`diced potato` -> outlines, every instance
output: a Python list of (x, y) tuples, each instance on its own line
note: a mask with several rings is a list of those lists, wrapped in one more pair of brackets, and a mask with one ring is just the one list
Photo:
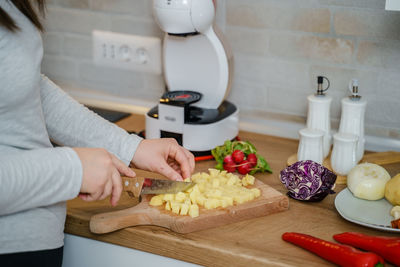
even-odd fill
[(175, 202), (171, 202), (171, 206), (172, 212), (178, 214), (180, 213), (181, 203), (177, 202), (173, 201)]
[(153, 196), (151, 199), (149, 204), (152, 206), (161, 206), (163, 203), (163, 195), (155, 195), (157, 196)]
[(184, 202), (184, 204), (186, 204), (191, 205), (192, 203), (189, 197), (187, 196)]
[(255, 181), (255, 177), (251, 175), (247, 174), (246, 176), (247, 178), (245, 179), (247, 179), (249, 184), (252, 185), (253, 185)]
[(186, 194), (182, 192), (180, 192), (175, 195), (175, 200), (179, 202), (184, 202), (184, 201), (186, 198)]
[(241, 181), (238, 176), (234, 175), (232, 175), (231, 177), (230, 175), (228, 182), (227, 180), (227, 185), (238, 185), (240, 184), (241, 186)]
[(233, 197), (228, 196), (224, 196), (223, 198), (222, 196), (222, 200), (228, 204), (228, 206), (232, 206), (233, 204), (233, 200), (234, 202)]
[(208, 209), (213, 209), (218, 207), (221, 206), (221, 201), (218, 199), (214, 199), (210, 198), (212, 199), (206, 199), (204, 205), (205, 208)]
[(231, 176), (227, 182), (227, 185), (231, 186), (235, 184), (236, 180), (235, 181), (235, 176)]
[(202, 173), (201, 176), (201, 178), (208, 180), (208, 179), (210, 176), (210, 175), (206, 173)]
[(216, 177), (220, 174), (220, 170), (214, 169), (208, 169), (209, 171), (209, 173), (211, 177)]
[(254, 184), (255, 180), (254, 176), (247, 174), (246, 175), (246, 176), (242, 178), (242, 182), (243, 186), (252, 185)]
[(253, 189), (249, 189), (252, 191), (255, 198), (259, 197), (261, 194), (260, 190), (257, 188), (251, 188)]
[(193, 187), (190, 188), (185, 192), (190, 193), (193, 191)]
[(189, 177), (185, 179), (184, 178), (184, 182), (191, 182), (191, 178)]
[(205, 195), (199, 194), (196, 200), (198, 205), (199, 204), (202, 206), (204, 206), (205, 200), (206, 202), (206, 198), (203, 196)]
[(188, 204), (183, 203), (182, 205), (181, 203), (180, 215), (187, 215), (190, 207), (190, 205)]
[(189, 214), (192, 218), (200, 216), (199, 215), (199, 209), (198, 205), (194, 204), (190, 206), (189, 210)]
[(204, 192), (206, 187), (204, 183), (199, 183), (197, 184), (199, 189), (199, 190), (201, 193)]
[(175, 195), (173, 194), (165, 194), (163, 198), (164, 201), (173, 201), (175, 199)]
[(208, 195), (206, 196), (213, 198), (220, 198), (222, 196), (222, 192), (220, 190), (216, 189), (217, 190), (210, 191)]
[(212, 180), (212, 186), (215, 187), (215, 188), (220, 186), (220, 180), (216, 178)]
[(193, 180), (191, 181), (195, 181), (200, 178), (201, 178), (201, 173), (196, 173), (194, 174), (193, 174), (191, 178)]
[(221, 206), (222, 208), (226, 208), (226, 207), (230, 206), (229, 203), (229, 201), (225, 199), (221, 199)]
[(200, 193), (199, 187), (197, 184), (192, 187), (193, 190), (191, 191), (195, 192)]
[(234, 201), (235, 201), (239, 204), (241, 204), (245, 202), (246, 202), (247, 196), (242, 194), (241, 194), (234, 196), (234, 199), (233, 197)]
[(248, 189), (245, 186), (254, 184), (255, 178), (248, 174), (241, 179), (236, 175), (214, 169), (209, 169), (209, 173), (196, 173), (190, 178), (184, 180), (187, 181), (192, 181), (197, 184), (184, 192), (180, 192), (176, 194), (167, 194), (155, 196), (150, 200), (150, 205), (157, 206), (161, 205), (165, 202), (165, 209), (171, 211), (176, 214), (183, 215), (189, 215), (193, 217), (199, 216), (200, 205), (206, 209), (214, 209), (220, 207), (224, 208), (249, 201), (261, 195), (260, 190), (256, 188)]
[(197, 198), (199, 194), (198, 192), (194, 191), (192, 191), (189, 195), (190, 200), (193, 204), (197, 204)]
[(247, 196), (246, 201), (246, 202), (249, 201), (253, 200), (255, 197), (253, 193), (251, 192), (249, 192), (245, 195)]
[(228, 179), (225, 177), (219, 177), (220, 185), (221, 186), (223, 186), (227, 184)]

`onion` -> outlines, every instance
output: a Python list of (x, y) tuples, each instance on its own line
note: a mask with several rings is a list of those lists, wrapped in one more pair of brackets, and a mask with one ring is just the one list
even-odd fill
[(280, 180), (285, 185), (288, 190), (288, 196), (298, 200), (307, 201), (320, 201), (330, 194), (336, 193), (333, 190), (337, 175), (319, 163), (309, 160), (305, 160), (303, 161), (299, 161), (289, 166), (280, 172)]
[(348, 189), (352, 192), (355, 197), (368, 200), (375, 200), (382, 199), (385, 195), (385, 188), (386, 184), (391, 178), (390, 174), (382, 167), (376, 164), (370, 163), (362, 163), (357, 165), (348, 173), (347, 178), (347, 183)]

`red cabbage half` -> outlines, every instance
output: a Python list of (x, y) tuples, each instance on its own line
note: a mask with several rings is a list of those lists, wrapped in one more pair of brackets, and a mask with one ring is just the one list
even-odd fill
[(303, 161), (299, 161), (289, 166), (280, 172), (280, 179), (289, 191), (288, 196), (298, 200), (309, 201), (320, 201), (330, 194), (336, 193), (331, 189), (333, 189), (337, 176), (331, 171), (322, 165), (310, 160), (305, 160)]

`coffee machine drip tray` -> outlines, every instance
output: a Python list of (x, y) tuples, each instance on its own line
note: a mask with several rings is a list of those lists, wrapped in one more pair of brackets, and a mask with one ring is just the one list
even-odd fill
[[(211, 124), (222, 120), (228, 117), (233, 114), (237, 111), (237, 107), (229, 101), (225, 101), (216, 109), (208, 109), (191, 106), (187, 107), (188, 109), (188, 116), (185, 117), (185, 124), (201, 125), (202, 124)], [(151, 117), (158, 120), (158, 106), (154, 106), (147, 114), (147, 116)]]

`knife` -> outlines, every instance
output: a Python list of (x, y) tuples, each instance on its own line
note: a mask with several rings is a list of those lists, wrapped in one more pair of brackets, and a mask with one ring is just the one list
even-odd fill
[(127, 192), (131, 197), (135, 197), (137, 198), (144, 194), (165, 194), (169, 193), (172, 194), (187, 190), (196, 184), (192, 182), (184, 182), (168, 180), (147, 178), (143, 177), (138, 177), (130, 178), (132, 177), (121, 176), (122, 180), (123, 190)]

